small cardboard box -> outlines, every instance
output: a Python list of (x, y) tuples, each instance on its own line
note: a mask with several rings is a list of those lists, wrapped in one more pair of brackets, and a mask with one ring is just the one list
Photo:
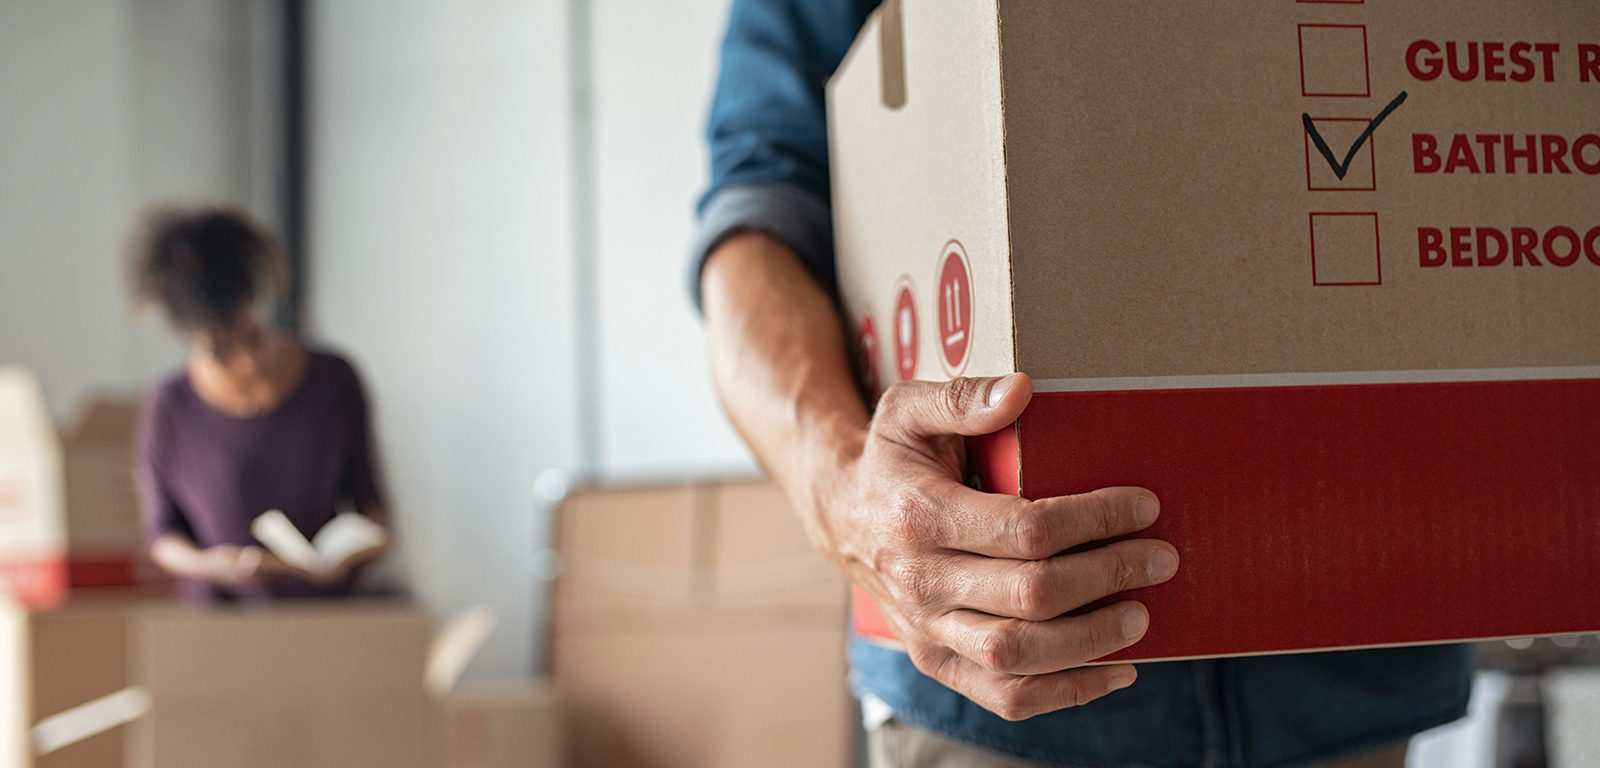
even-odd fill
[(163, 580), (146, 556), (133, 474), (139, 405), (136, 401), (103, 397), (90, 400), (62, 438), (68, 546), (68, 577), (71, 588), (123, 586)]
[(0, 368), (0, 591), (32, 606), (48, 606), (62, 599), (69, 588), (121, 587), (167, 581), (146, 557), (132, 475), (138, 406), (135, 402), (113, 398), (91, 398), (63, 437), (58, 434), (37, 381), (25, 368)]
[[(890, 0), (870, 20), (828, 87), (835, 229), (841, 290), (869, 383), (1028, 372), (1038, 393), (1015, 427), (972, 443), (971, 464), (987, 488), (1039, 498), (1114, 485), (1145, 485), (1161, 495), (1164, 516), (1148, 534), (1173, 542), (1184, 561), (1175, 581), (1130, 595), (1148, 603), (1153, 622), (1145, 640), (1112, 660), (1183, 658), (1600, 630), (1600, 599), (1575, 585), (1600, 582), (1600, 123), (1600, 6), (1578, 0), (1529, 4), (1471, 0), (1440, 7), (1347, 0), (1217, 4)], [(857, 629), (887, 639), (889, 631), (868, 601), (858, 598)]]
[(491, 683), (466, 684), (452, 692), (444, 702), (446, 754), (446, 768), (558, 768), (564, 765), (560, 696), (550, 681), (502, 681)]
[(21, 367), (0, 367), (0, 592), (32, 605), (48, 605), (61, 599), (67, 587), (66, 555), (61, 446), (37, 378)]
[(561, 571), (556, 590), (554, 677), (563, 692), (571, 766), (843, 766), (849, 763), (854, 712), (845, 683), (846, 586), (833, 567), (812, 548), (777, 489), (761, 483), (700, 483), (663, 487), (579, 491), (560, 510)]

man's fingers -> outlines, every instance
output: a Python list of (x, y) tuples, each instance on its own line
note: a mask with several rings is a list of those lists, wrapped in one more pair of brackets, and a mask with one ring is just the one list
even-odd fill
[(1149, 527), (1159, 515), (1160, 506), (1155, 494), (1142, 488), (1126, 487), (1105, 488), (1088, 493), (1046, 498), (1032, 501), (1002, 494), (986, 494), (962, 486), (951, 488), (946, 500), (946, 513), (942, 519), (947, 534), (940, 543), (947, 548), (995, 557), (1039, 560), (1084, 544), (1131, 534)]
[(945, 649), (928, 654), (912, 654), (919, 669), (1006, 720), (1015, 721), (1087, 703), (1132, 684), (1138, 677), (1133, 665), (1122, 664), (1078, 668), (1038, 675), (1020, 676), (994, 672)]
[(934, 627), (947, 647), (986, 670), (1011, 675), (1047, 674), (1077, 667), (1131, 645), (1143, 637), (1149, 626), (1148, 610), (1137, 601), (1122, 601), (1082, 615), (1066, 616), (1046, 621), (1028, 621), (998, 617), (973, 611), (955, 611), (945, 615)]
[(1160, 540), (1142, 539), (1117, 542), (1090, 550), (1039, 560), (1017, 560), (956, 554), (939, 566), (962, 577), (949, 580), (953, 606), (987, 613), (998, 617), (1040, 621), (1052, 619), (1102, 598), (1125, 591), (1163, 583), (1176, 574), (1179, 560), (1175, 548)]
[(900, 383), (890, 387), (879, 401), (874, 428), (886, 438), (907, 444), (930, 438), (957, 435), (977, 436), (995, 432), (1015, 422), (1032, 396), (1032, 382), (1026, 374), (1018, 373), (1003, 377), (983, 378), (959, 378), (944, 382), (913, 381)]

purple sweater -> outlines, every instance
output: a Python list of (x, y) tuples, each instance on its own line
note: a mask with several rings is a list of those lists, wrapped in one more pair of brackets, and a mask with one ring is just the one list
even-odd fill
[[(137, 447), (136, 470), (142, 514), (148, 542), (168, 532), (184, 535), (203, 548), (221, 544), (258, 545), (249, 530), (253, 518), (270, 509), (280, 509), (308, 539), (347, 505), (365, 513), (382, 508), (382, 495), (373, 452), (367, 402), (357, 373), (346, 360), (328, 352), (310, 350), (303, 380), (275, 409), (253, 417), (225, 415), (201, 400), (183, 368), (163, 380), (151, 393), (145, 405)], [(349, 593), (350, 582), (319, 587), (294, 579), (260, 580), (232, 590), (193, 580), (179, 580), (185, 596), (196, 602), (264, 602), (275, 598), (325, 596)]]

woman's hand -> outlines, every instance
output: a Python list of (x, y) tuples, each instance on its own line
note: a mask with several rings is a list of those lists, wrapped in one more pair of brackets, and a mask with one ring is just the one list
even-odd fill
[(235, 587), (249, 582), (257, 577), (267, 556), (262, 548), (254, 546), (218, 545), (198, 551), (196, 561), (202, 579), (221, 585)]

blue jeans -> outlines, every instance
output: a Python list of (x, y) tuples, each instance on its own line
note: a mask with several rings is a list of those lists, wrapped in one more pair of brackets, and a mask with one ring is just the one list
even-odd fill
[(1420, 647), (1142, 664), (1136, 684), (1084, 706), (1016, 722), (1004, 721), (916, 670), (904, 652), (861, 638), (851, 639), (852, 686), (858, 696), (870, 693), (889, 705), (896, 719), (963, 742), (1034, 762), (1098, 768), (1269, 768), (1315, 764), (1398, 741), (1464, 715), (1471, 686), (1472, 656), (1467, 646)]

